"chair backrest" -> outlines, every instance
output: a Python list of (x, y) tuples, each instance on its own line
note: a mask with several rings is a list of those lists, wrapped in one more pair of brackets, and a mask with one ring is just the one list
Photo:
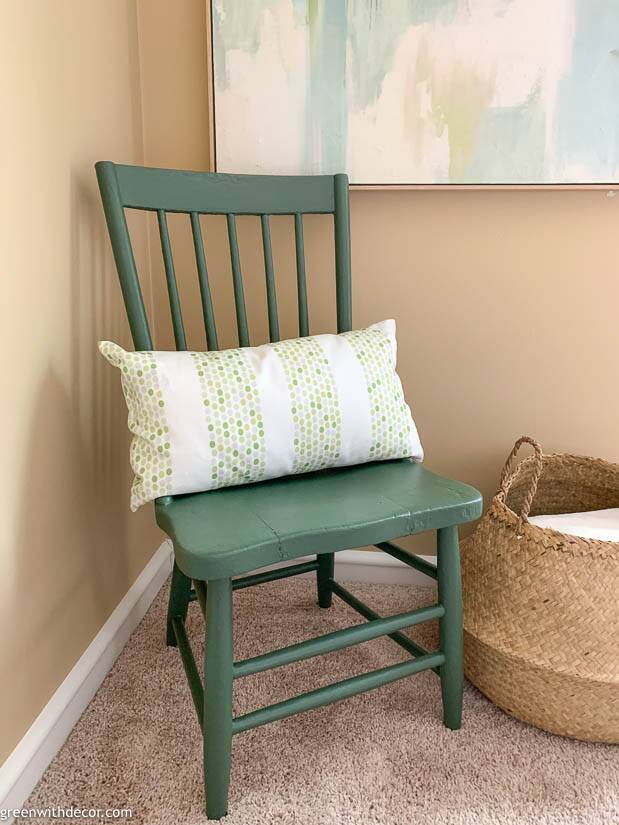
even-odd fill
[(167, 213), (184, 213), (190, 218), (208, 350), (218, 350), (218, 340), (206, 258), (200, 222), (200, 214), (226, 215), (239, 346), (250, 346), (236, 224), (236, 215), (252, 215), (260, 217), (261, 225), (270, 341), (280, 340), (269, 218), (272, 214), (294, 216), (299, 330), (299, 336), (310, 335), (309, 327), (303, 228), (303, 214), (332, 214), (334, 219), (337, 320), (338, 332), (350, 330), (352, 326), (348, 178), (343, 174), (332, 176), (274, 176), (207, 173), (120, 165), (107, 161), (96, 163), (97, 177), (131, 331), (136, 350), (152, 350), (153, 344), (125, 215), (125, 209), (156, 211), (174, 334), (177, 350), (185, 350), (187, 345), (167, 222)]

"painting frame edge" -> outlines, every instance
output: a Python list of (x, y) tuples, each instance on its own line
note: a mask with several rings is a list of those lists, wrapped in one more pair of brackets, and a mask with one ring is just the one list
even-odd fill
[[(490, 190), (509, 191), (579, 191), (605, 191), (610, 192), (619, 190), (619, 181), (603, 183), (598, 182), (584, 183), (541, 183), (519, 184), (509, 183), (481, 184), (401, 183), (350, 183), (350, 190), (357, 191), (486, 191)], [(213, 11), (213, 0), (204, 0), (206, 8), (207, 76), (207, 87), (209, 162), (207, 172), (217, 172), (217, 147), (215, 121), (216, 104), (214, 82)]]

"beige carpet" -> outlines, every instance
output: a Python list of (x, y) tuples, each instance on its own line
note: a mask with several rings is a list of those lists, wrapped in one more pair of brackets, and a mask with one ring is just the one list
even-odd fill
[[(619, 750), (610, 746), (580, 743), (546, 734), (504, 715), (471, 686), (466, 688), (464, 727), (458, 732), (449, 732), (441, 723), (439, 680), (433, 673), (423, 673), (361, 696), (235, 736), (229, 812), (224, 825), (487, 825), (539, 824), (548, 825), (602, 825), (619, 823)], [(177, 650), (164, 647), (165, 587), (29, 801), (28, 805), (128, 806), (134, 810), (132, 822), (165, 825), (204, 823), (200, 735)], [(243, 658), (357, 621), (356, 615), (336, 599), (331, 611), (317, 608), (312, 579), (285, 581), (242, 591), (235, 596), (236, 658)], [(333, 681), (403, 659), (400, 648), (387, 638), (236, 682), (234, 712), (239, 713)], [(383, 612), (396, 612), (431, 601), (433, 592), (421, 588), (351, 585), (354, 592)], [(195, 604), (190, 607), (189, 631), (196, 651), (202, 637), (202, 619)], [(435, 628), (417, 631), (427, 644), (433, 644)]]

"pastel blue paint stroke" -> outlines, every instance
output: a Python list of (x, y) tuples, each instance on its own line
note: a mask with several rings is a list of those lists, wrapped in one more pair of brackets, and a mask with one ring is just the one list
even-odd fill
[(545, 117), (539, 88), (536, 88), (525, 102), (518, 106), (489, 108), (481, 113), (474, 137), (474, 150), (464, 177), (456, 183), (486, 184), (532, 184), (544, 179)]
[(566, 170), (569, 164), (585, 164), (593, 169), (593, 182), (613, 182), (619, 162), (619, 59), (616, 55), (619, 45), (619, 3), (615, 0), (576, 0), (576, 23), (572, 65), (560, 83), (555, 152), (555, 157), (549, 160), (555, 171), (554, 177), (561, 182), (587, 182), (566, 180)]
[(347, 0), (308, 0), (308, 30), (310, 61), (309, 102), (306, 125), (307, 147), (305, 151), (307, 166), (304, 172), (332, 174), (346, 171), (347, 124), (346, 55), (347, 33)]
[(458, 0), (348, 0), (348, 13), (347, 18), (349, 62), (348, 67), (348, 87), (349, 105), (358, 109), (363, 109), (379, 97), (384, 78), (391, 70), (399, 42), (408, 28), (424, 24), (445, 25), (451, 23), (458, 8)]
[[(281, 9), (281, 0), (219, 0), (212, 0), (213, 49), (214, 83), (217, 90), (225, 90), (229, 85), (227, 66), (227, 55), (230, 50), (239, 50), (252, 55), (256, 54), (260, 46), (264, 17), (268, 12), (277, 20)], [(289, 0), (293, 11), (293, 18), (296, 25), (307, 26), (307, 8), (308, 0)]]

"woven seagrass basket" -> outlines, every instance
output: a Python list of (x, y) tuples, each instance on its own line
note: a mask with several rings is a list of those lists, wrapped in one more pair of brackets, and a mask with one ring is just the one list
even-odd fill
[[(462, 555), (465, 643), (465, 671), (468, 679), (503, 710), (522, 720), (556, 734), (587, 740), (619, 743), (619, 543), (586, 539), (535, 526), (528, 521), (528, 515), (576, 512), (619, 507), (619, 466), (599, 459), (565, 454), (543, 455), (539, 444), (526, 436), (518, 440), (504, 467), (499, 490), (471, 538), (463, 542)], [(516, 455), (523, 442), (532, 445), (536, 453), (516, 464)]]

